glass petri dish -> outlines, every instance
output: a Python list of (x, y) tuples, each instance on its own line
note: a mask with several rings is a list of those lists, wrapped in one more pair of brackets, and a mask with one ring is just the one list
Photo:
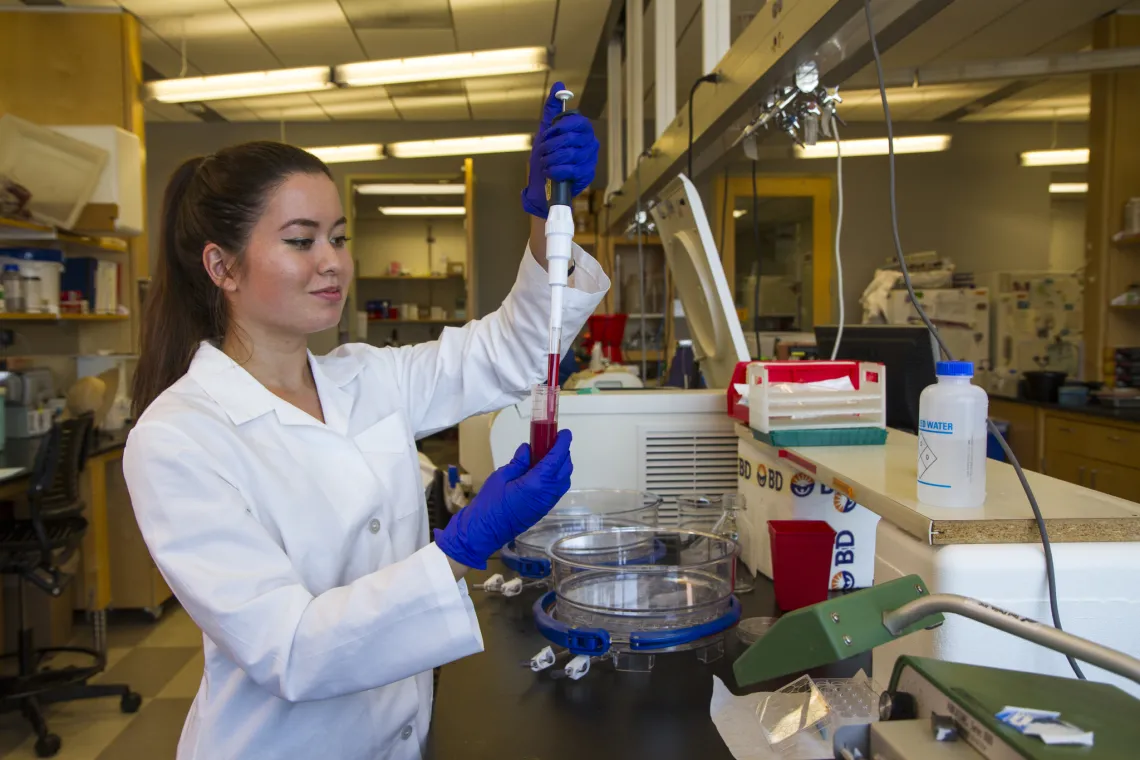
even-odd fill
[(514, 549), (521, 557), (544, 558), (551, 544), (560, 538), (574, 534), (640, 525), (656, 526), (659, 505), (663, 502), (660, 496), (646, 491), (611, 489), (582, 489), (568, 492), (550, 512), (536, 525), (515, 539)]
[(742, 644), (749, 646), (766, 634), (771, 627), (776, 623), (777, 618), (773, 617), (754, 617), (742, 619), (738, 624), (736, 628), (736, 633), (738, 641)]
[(733, 590), (733, 567), (738, 545), (727, 537), (684, 529), (633, 526), (613, 528), (568, 536), (554, 541), (549, 550), (557, 596), (556, 617), (572, 626), (604, 628), (616, 642), (625, 634), (640, 631), (674, 630), (691, 627), (717, 619), (728, 612)]

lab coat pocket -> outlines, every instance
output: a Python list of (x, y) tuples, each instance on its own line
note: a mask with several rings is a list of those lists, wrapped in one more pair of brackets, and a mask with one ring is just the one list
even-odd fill
[(380, 494), (385, 510), (391, 510), (391, 518), (398, 518), (416, 511), (421, 507), (416, 486), (419, 481), (418, 460), (404, 414), (398, 409), (353, 437), (354, 442), (381, 485)]

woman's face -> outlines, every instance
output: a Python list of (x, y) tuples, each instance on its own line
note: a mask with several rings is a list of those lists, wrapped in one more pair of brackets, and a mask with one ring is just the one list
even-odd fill
[(253, 229), (241, 264), (222, 285), (226, 291), (235, 321), (247, 327), (256, 326), (269, 332), (307, 335), (333, 327), (339, 322), (353, 273), (353, 265), (346, 243), (346, 221), (337, 189), (333, 181), (324, 174), (293, 174), (269, 198), (264, 212)]

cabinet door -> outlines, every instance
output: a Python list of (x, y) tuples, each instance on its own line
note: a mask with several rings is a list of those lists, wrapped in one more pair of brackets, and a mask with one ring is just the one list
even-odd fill
[(1104, 493), (1132, 501), (1140, 501), (1140, 470), (1134, 468), (1111, 464), (1093, 460), (1089, 468), (1086, 481), (1088, 486)]
[(1048, 448), (1044, 458), (1044, 473), (1052, 477), (1082, 486), (1088, 486), (1090, 466), (1098, 464), (1093, 460), (1053, 448)]

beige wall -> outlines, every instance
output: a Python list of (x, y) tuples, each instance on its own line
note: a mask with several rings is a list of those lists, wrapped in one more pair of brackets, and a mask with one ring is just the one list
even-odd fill
[(1049, 268), (1055, 271), (1073, 271), (1083, 268), (1085, 263), (1086, 204), (1084, 195), (1072, 196), (1055, 196), (1051, 204), (1051, 228), (1049, 258)]

